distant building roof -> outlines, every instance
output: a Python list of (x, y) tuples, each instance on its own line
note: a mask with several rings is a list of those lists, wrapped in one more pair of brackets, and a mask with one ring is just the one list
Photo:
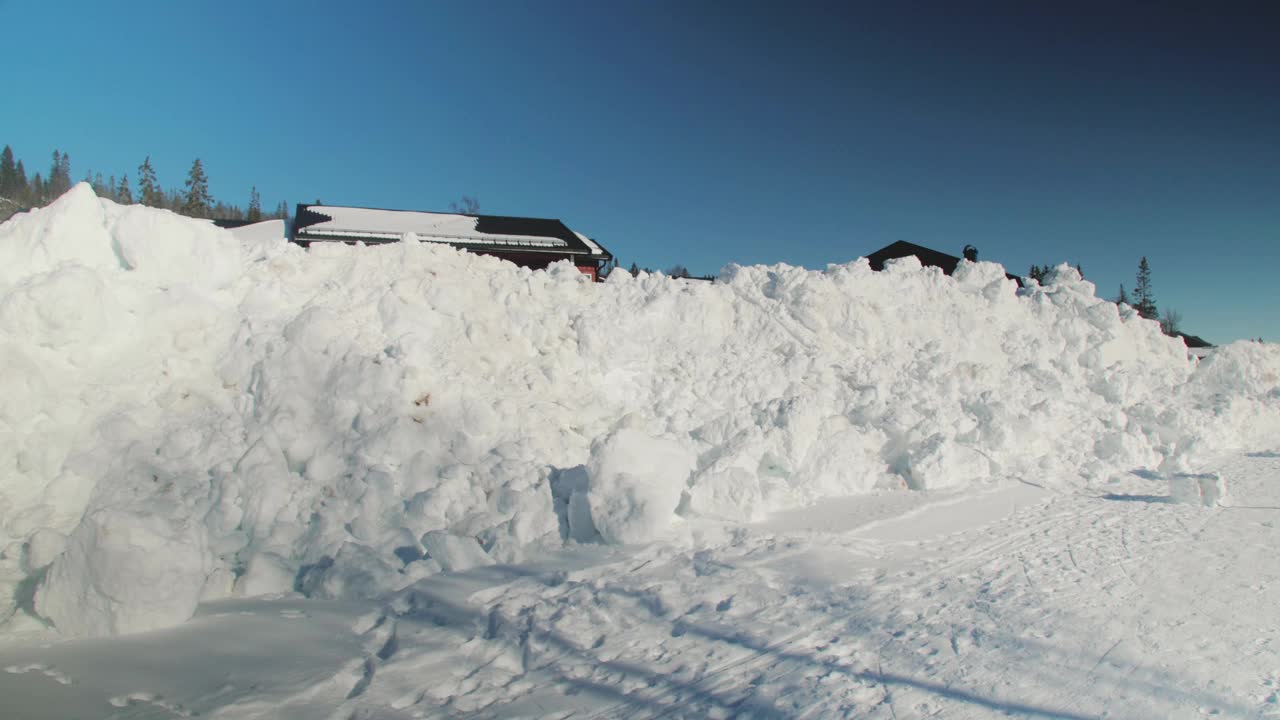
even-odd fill
[[(908, 242), (904, 241), (897, 241), (866, 256), (872, 269), (876, 271), (883, 270), (886, 262), (891, 259), (914, 256), (925, 266), (939, 267), (947, 275), (952, 275), (962, 258)], [(1021, 287), (1022, 279), (1012, 274), (1006, 273), (1007, 278), (1013, 280)]]
[(586, 256), (594, 260), (611, 261), (612, 255), (597, 243), (565, 226), (560, 220), (550, 219), (395, 210), (313, 204), (298, 204), (292, 239), (301, 244), (324, 241), (361, 242), (372, 244), (401, 241), (411, 234), (423, 242), (435, 242), (480, 252), (527, 253)]
[(1188, 348), (1210, 348), (1215, 346), (1202, 338), (1177, 331), (1176, 336), (1181, 337)]
[(887, 260), (911, 256), (917, 257), (922, 265), (939, 267), (948, 275), (952, 274), (958, 265), (961, 258), (905, 241), (897, 241), (866, 256), (873, 270), (882, 271)]

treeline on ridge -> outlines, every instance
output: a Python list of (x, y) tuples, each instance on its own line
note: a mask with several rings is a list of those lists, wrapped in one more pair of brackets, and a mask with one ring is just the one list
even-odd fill
[[(288, 204), (282, 200), (271, 213), (264, 213), (256, 186), (250, 189), (248, 208), (214, 199), (209, 190), (207, 174), (200, 158), (194, 160), (182, 188), (163, 188), (148, 155), (136, 170), (136, 184), (131, 184), (129, 174), (104, 176), (101, 172), (86, 172), (83, 181), (89, 183), (97, 195), (121, 204), (138, 204), (165, 209), (191, 217), (214, 219), (255, 221), (288, 218)], [(69, 190), (73, 184), (69, 154), (54, 150), (48, 174), (37, 172), (29, 176), (22, 160), (16, 158), (10, 146), (6, 145), (0, 153), (0, 222), (19, 211), (45, 205)]]

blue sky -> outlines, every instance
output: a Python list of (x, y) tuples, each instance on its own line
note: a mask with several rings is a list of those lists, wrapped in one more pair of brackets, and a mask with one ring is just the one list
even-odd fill
[(46, 172), (54, 148), (69, 152), (75, 179), (89, 170), (131, 175), (149, 154), (164, 186), (179, 186), (195, 156), (203, 159), (214, 197), (244, 206), (255, 184), (267, 205), (314, 201), (413, 209), (444, 209), (464, 194), (478, 197), (483, 213), (556, 217), (605, 244), (625, 264), (713, 273), (727, 263), (791, 263), (815, 268), (851, 260), (900, 238), (956, 254), (967, 243), (1021, 275), (1031, 263), (1079, 262), (1104, 297), (1131, 286), (1140, 256), (1149, 258), (1158, 305), (1180, 310), (1186, 330), (1218, 343), (1248, 337), (1280, 338), (1280, 13), (1273, 3), (1071, 3), (1053, 11), (1042, 3), (729, 3), (492, 1), (456, 3), (58, 3), (0, 0), (6, 34), (0, 64), (5, 100), (0, 135), (30, 170)]

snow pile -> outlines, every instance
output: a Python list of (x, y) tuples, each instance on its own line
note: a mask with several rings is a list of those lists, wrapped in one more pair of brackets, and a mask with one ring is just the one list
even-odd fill
[(441, 571), (519, 560), (538, 548), (570, 541), (646, 542), (674, 531), (685, 517), (743, 521), (826, 497), (884, 488), (934, 489), (1020, 478), (1042, 483), (1091, 482), (1139, 467), (1191, 468), (1206, 451), (1280, 428), (1280, 354), (1271, 346), (1228, 347), (1197, 370), (1183, 346), (1125, 308), (1095, 298), (1092, 286), (1064, 265), (1046, 285), (1019, 291), (996, 264), (965, 264), (950, 278), (909, 258), (875, 274), (863, 260), (817, 272), (790, 267), (730, 267), (715, 285), (619, 273), (595, 285), (565, 263), (542, 273), (424, 243), (299, 248), (260, 228), (236, 235), (162, 211), (114, 205), (81, 184), (51, 206), (0, 225), (0, 405), (0, 583), (0, 621), (27, 606), (68, 635), (132, 632), (181, 622), (202, 599), (298, 591), (316, 597), (376, 597)]

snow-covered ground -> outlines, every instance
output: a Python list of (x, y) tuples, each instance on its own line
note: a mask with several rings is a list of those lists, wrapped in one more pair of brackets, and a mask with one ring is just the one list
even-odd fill
[(9, 717), (994, 717), (1280, 717), (1280, 559), (1280, 353), (1271, 345), (1236, 343), (1200, 362), (1131, 311), (1101, 300), (1065, 265), (1045, 286), (1018, 290), (995, 264), (963, 264), (953, 279), (908, 260), (875, 274), (861, 261), (819, 272), (787, 267), (730, 267), (715, 285), (620, 275), (592, 285), (568, 265), (540, 273), (414, 241), (372, 248), (288, 246), (277, 223), (230, 233), (160, 211), (103, 202), (82, 184), (51, 206), (0, 225), (0, 562), (0, 691)]
[(887, 493), (833, 502), (752, 525), (703, 528), (694, 542), (619, 549), (583, 545), (528, 564), (490, 566), (444, 575), (378, 601), (343, 602), (292, 597), (225, 600), (209, 604), (179, 628), (121, 637), (0, 648), (0, 690), (12, 717), (216, 717), (225, 718), (594, 717), (1121, 718), (1280, 718), (1280, 451), (1222, 456), (1214, 466), (1232, 481), (1232, 504), (1212, 509), (1169, 500), (1166, 483), (1136, 474), (1090, 491), (1055, 492), (1024, 485), (910, 501)]

